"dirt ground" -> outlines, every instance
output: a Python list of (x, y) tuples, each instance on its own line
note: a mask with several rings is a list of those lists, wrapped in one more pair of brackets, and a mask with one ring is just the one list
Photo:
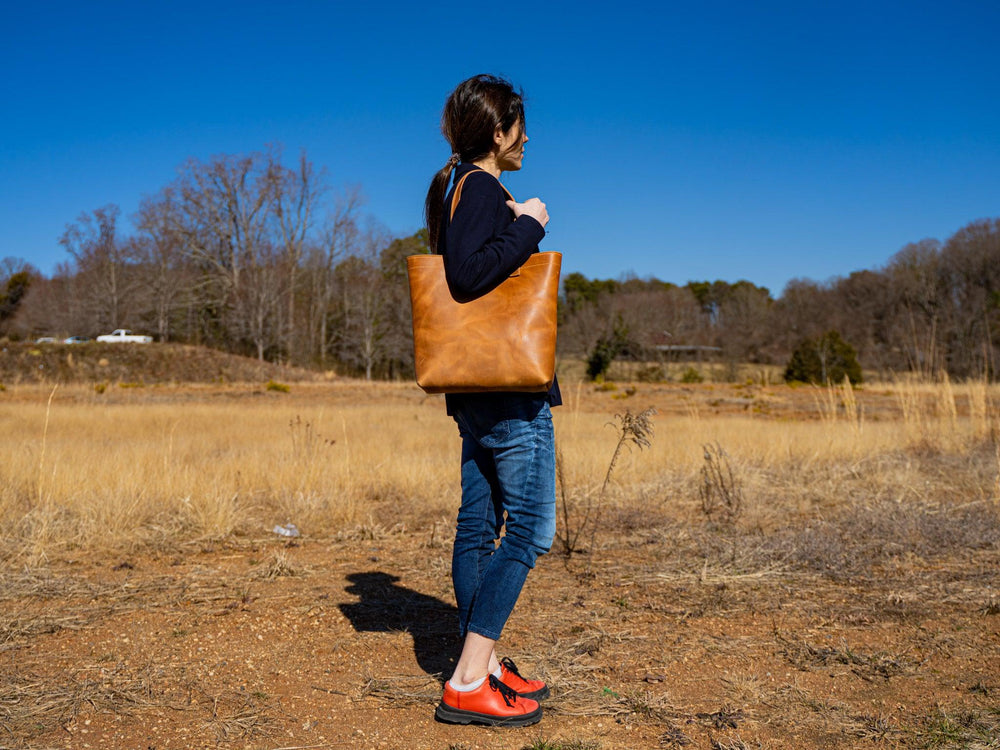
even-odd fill
[(679, 528), (631, 528), (606, 549), (598, 562), (547, 555), (533, 574), (502, 640), (502, 652), (516, 659), (523, 672), (547, 679), (553, 692), (541, 724), (517, 730), (436, 724), (432, 714), (456, 652), (454, 607), (448, 577), (448, 543), (435, 533), (361, 531), (342, 539), (285, 541), (267, 539), (180, 549), (162, 556), (67, 560), (43, 572), (4, 575), (0, 748), (401, 748), (918, 747), (997, 747), (1000, 718), (1000, 605), (993, 596), (999, 552), (985, 549), (932, 574), (839, 581), (763, 567), (742, 575), (678, 570)]
[[(434, 722), (434, 709), (458, 649), (449, 568), (452, 529), (444, 522), (411, 528), (388, 518), (326, 538), (245, 537), (187, 542), (129, 553), (63, 555), (36, 569), (0, 571), (0, 748), (251, 748), (384, 748), (586, 750), (621, 748), (999, 748), (1000, 733), (1000, 517), (995, 502), (906, 507), (875, 499), (818, 523), (769, 534), (633, 504), (606, 514), (595, 549), (568, 558), (556, 551), (540, 559), (503, 636), (500, 655), (513, 657), (525, 675), (546, 679), (552, 690), (541, 724), (517, 730), (451, 726)], [(751, 399), (732, 386), (695, 389), (702, 410), (729, 413), (762, 407), (776, 418), (806, 410), (813, 396), (788, 389), (756, 390)], [(901, 461), (926, 461), (930, 472), (948, 473), (950, 458), (930, 454), (900, 456)], [(892, 410), (889, 394), (866, 393), (869, 416)], [(685, 390), (678, 386), (664, 412), (686, 413)], [(993, 445), (983, 448), (983, 468), (995, 458)]]

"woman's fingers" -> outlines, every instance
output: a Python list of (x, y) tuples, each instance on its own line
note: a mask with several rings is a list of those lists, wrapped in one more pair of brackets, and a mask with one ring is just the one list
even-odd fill
[(518, 203), (512, 200), (506, 202), (507, 206), (513, 211), (516, 217), (523, 215), (528, 215), (535, 219), (544, 227), (548, 224), (549, 216), (545, 204), (538, 198), (531, 198), (521, 203)]

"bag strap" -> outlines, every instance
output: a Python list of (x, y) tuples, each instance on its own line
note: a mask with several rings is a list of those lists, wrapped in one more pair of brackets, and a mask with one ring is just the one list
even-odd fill
[[(455, 186), (451, 203), (450, 210), (449, 220), (453, 219), (456, 210), (461, 197), (462, 189), (465, 180), (472, 174), (476, 172), (486, 172), (477, 168), (466, 173), (459, 179)], [(497, 180), (497, 182), (511, 200), (515, 200), (513, 196), (505, 186)]]

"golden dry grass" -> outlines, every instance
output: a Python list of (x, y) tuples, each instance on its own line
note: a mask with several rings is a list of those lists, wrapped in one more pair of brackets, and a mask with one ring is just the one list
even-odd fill
[[(425, 397), (409, 384), (295, 384), (290, 394), (266, 392), (261, 386), (116, 388), (102, 395), (85, 386), (20, 386), (0, 394), (0, 529), (0, 555), (24, 562), (37, 562), (58, 549), (115, 547), (267, 533), (276, 524), (291, 521), (313, 536), (331, 535), (358, 526), (422, 525), (453, 516), (458, 500), (458, 437), (439, 397)], [(873, 420), (867, 415), (864, 397), (845, 386), (794, 391), (781, 385), (756, 394), (757, 403), (796, 401), (799, 405), (783, 416), (712, 409), (725, 400), (712, 385), (652, 389), (641, 386), (629, 401), (590, 385), (564, 385), (565, 406), (554, 413), (569, 503), (595, 503), (617, 440), (613, 413), (655, 405), (661, 410), (651, 448), (625, 452), (600, 503), (613, 506), (654, 504), (683, 515), (698, 512), (696, 487), (707, 445), (721, 445), (736, 467), (748, 499), (747, 520), (766, 528), (792, 513), (807, 514), (842, 504), (845, 478), (861, 481), (874, 497), (887, 492), (920, 499), (927, 480), (906, 462), (886, 459), (902, 452), (928, 449), (958, 456), (998, 434), (999, 387), (981, 382), (952, 384), (945, 378), (935, 384), (891, 383), (876, 389), (893, 407)]]
[[(896, 382), (852, 390), (709, 384), (604, 388), (564, 383), (565, 404), (555, 415), (569, 523), (579, 529), (589, 508), (594, 514), (578, 539), (581, 555), (543, 558), (505, 637), (536, 675), (557, 686), (535, 747), (836, 747), (882, 743), (890, 748), (992, 747), (1000, 721), (996, 706), (995, 571), (1000, 539), (1000, 460), (997, 385), (942, 381), (928, 384)], [(385, 746), (525, 748), (525, 736), (459, 734), (430, 720), (449, 662), (452, 606), (447, 549), (458, 499), (458, 435), (439, 398), (422, 396), (411, 384), (293, 384), (286, 394), (259, 385), (143, 388), (13, 387), (0, 394), (0, 653), (9, 660), (0, 688), (0, 723), (15, 741), (60, 744), (104, 731), (108, 747), (193, 747), (356, 746), (355, 731), (409, 738), (418, 726), (425, 742)], [(605, 492), (603, 482), (619, 439), (617, 414), (657, 407), (651, 446), (624, 448)], [(705, 482), (713, 482), (717, 509), (723, 480), (743, 501), (733, 514), (705, 511)], [(291, 521), (304, 533), (290, 542), (271, 533), (273, 525)]]

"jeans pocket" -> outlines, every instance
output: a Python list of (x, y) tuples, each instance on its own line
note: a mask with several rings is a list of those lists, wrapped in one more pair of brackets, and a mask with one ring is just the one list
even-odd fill
[(505, 441), (510, 435), (510, 422), (506, 417), (506, 413), (502, 402), (492, 403), (484, 400), (464, 402), (456, 411), (454, 416), (461, 432), (465, 433), (485, 448), (494, 448)]
[(544, 395), (535, 396), (524, 395), (526, 396), (512, 397), (506, 400), (504, 405), (505, 415), (508, 419), (531, 423), (538, 419), (551, 419), (551, 411), (547, 399)]

